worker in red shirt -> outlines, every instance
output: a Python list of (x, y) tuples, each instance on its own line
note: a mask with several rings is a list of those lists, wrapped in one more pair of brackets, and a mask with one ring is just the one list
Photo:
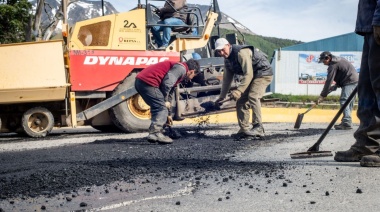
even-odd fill
[(163, 128), (169, 117), (168, 116), (171, 106), (170, 95), (176, 85), (182, 81), (189, 81), (200, 72), (200, 67), (198, 61), (191, 59), (185, 62), (164, 61), (150, 66), (142, 70), (136, 77), (135, 84), (135, 88), (146, 103), (150, 106), (151, 116), (151, 124), (149, 128), (149, 134), (147, 139), (150, 143), (169, 144), (173, 142), (173, 140), (162, 133)]

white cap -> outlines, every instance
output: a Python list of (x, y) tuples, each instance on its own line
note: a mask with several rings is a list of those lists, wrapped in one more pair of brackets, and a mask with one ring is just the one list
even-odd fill
[(216, 40), (215, 45), (215, 50), (220, 50), (224, 48), (226, 44), (230, 44), (229, 43), (225, 38), (220, 38)]

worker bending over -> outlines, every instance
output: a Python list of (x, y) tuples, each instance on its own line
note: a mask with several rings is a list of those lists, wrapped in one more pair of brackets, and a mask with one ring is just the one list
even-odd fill
[[(266, 55), (258, 49), (252, 46), (240, 45), (232, 45), (224, 38), (218, 38), (215, 43), (215, 49), (219, 55), (225, 58), (225, 70), (223, 76), (223, 82), (220, 95), (214, 104), (217, 104), (225, 98), (231, 86), (234, 75), (238, 75), (241, 77), (241, 81), (236, 90), (232, 90), (229, 97), (237, 101), (236, 109), (238, 122), (240, 129), (237, 134), (238, 138), (263, 137), (265, 133), (264, 128), (262, 123), (260, 98), (263, 96), (267, 87), (271, 82), (273, 78), (273, 74), (272, 69)], [(252, 129), (250, 129), (249, 118), (250, 120), (250, 108), (252, 108)]]
[(170, 137), (166, 136), (162, 133), (163, 128), (166, 122), (172, 122), (172, 119), (168, 115), (171, 108), (171, 103), (170, 95), (173, 91), (175, 86), (182, 81), (187, 81), (192, 79), (195, 75), (199, 73), (200, 69), (199, 63), (195, 60), (191, 59), (185, 62), (164, 61), (150, 66), (144, 69), (136, 76), (135, 87), (138, 92), (146, 103), (150, 106), (151, 116), (151, 124), (149, 128), (149, 133), (147, 140), (152, 143), (169, 144), (173, 142), (173, 141)]

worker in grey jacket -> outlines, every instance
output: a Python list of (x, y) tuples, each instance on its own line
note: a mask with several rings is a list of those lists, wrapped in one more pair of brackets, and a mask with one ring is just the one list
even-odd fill
[[(350, 62), (345, 59), (341, 57), (337, 57), (329, 52), (325, 51), (320, 54), (319, 61), (321, 63), (323, 62), (324, 65), (328, 66), (327, 73), (328, 71), (327, 78), (322, 91), (317, 101), (316, 100), (317, 104), (323, 101), (330, 91), (335, 91), (338, 87), (342, 88), (340, 99), (340, 107), (344, 104), (350, 95), (357, 85), (358, 79), (358, 75), (354, 67)], [(340, 124), (335, 125), (335, 129), (340, 130), (347, 130), (352, 129), (352, 119), (351, 114), (354, 102), (353, 99), (350, 104), (345, 108), (343, 112), (343, 116)], [(333, 81), (335, 81), (335, 85), (332, 85)]]
[[(215, 43), (215, 49), (221, 56), (225, 58), (225, 69), (223, 75), (223, 82), (220, 95), (216, 102), (216, 104), (226, 98), (226, 96), (231, 87), (232, 81), (235, 75), (241, 76), (241, 80), (236, 90), (232, 90), (230, 96), (233, 99), (237, 101), (236, 107), (238, 123), (240, 128), (237, 134), (239, 138), (247, 138), (260, 137), (264, 136), (265, 131), (262, 123), (260, 98), (264, 95), (266, 89), (273, 79), (273, 73), (269, 62), (266, 55), (258, 49), (252, 46), (238, 45), (232, 45), (224, 38), (219, 38)], [(252, 108), (252, 129), (250, 129), (249, 118), (250, 120), (250, 108)]]
[(335, 155), (334, 160), (342, 162), (347, 162), (360, 161), (361, 166), (370, 167), (380, 167), (380, 87), (380, 0), (359, 0), (355, 32), (363, 37), (364, 39), (358, 86), (358, 100), (359, 98), (357, 115), (360, 121), (360, 125), (354, 134), (355, 142), (348, 151), (338, 151)]

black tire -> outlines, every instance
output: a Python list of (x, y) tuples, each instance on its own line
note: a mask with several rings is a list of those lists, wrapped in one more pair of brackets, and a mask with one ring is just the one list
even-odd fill
[(35, 107), (28, 110), (23, 114), (21, 124), (23, 130), (28, 136), (37, 138), (46, 136), (50, 133), (54, 126), (54, 118), (51, 112), (47, 109), (43, 107)]
[[(142, 100), (141, 95), (137, 94), (123, 102), (115, 106), (109, 110), (110, 116), (113, 123), (120, 129), (125, 132), (130, 133), (136, 132), (147, 131), (151, 123), (150, 118), (150, 110), (146, 104), (141, 102)], [(137, 73), (131, 73), (122, 83), (118, 85), (116, 89), (113, 91), (112, 95), (115, 95), (133, 86), (134, 86), (135, 80)]]

